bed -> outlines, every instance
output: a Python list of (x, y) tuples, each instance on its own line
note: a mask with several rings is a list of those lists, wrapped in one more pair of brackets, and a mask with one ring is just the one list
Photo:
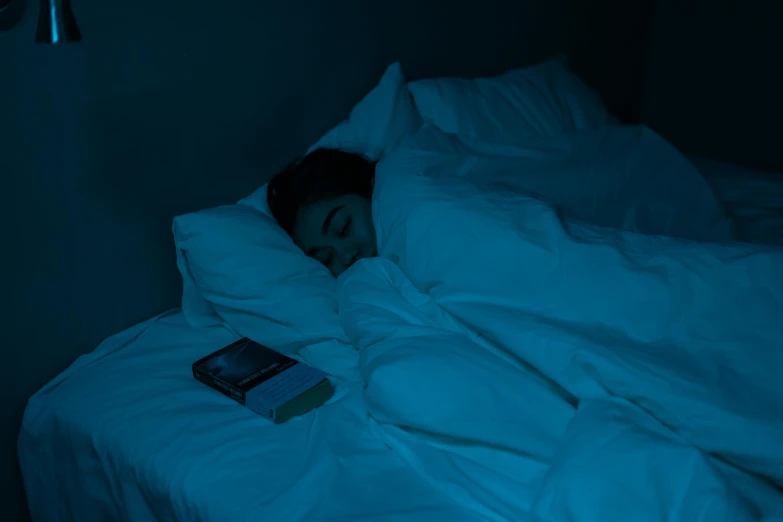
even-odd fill
[[(492, 519), (485, 513), (470, 513), (425, 480), (375, 433), (358, 384), (342, 384), (328, 405), (286, 425), (277, 426), (194, 381), (189, 368), (192, 362), (238, 337), (225, 328), (197, 328), (188, 323), (181, 310), (173, 310), (107, 339), (93, 352), (82, 357), (31, 399), (20, 441), (20, 451), (31, 500), (47, 498), (34, 509), (35, 520), (288, 520), (467, 521)], [(783, 181), (769, 174), (694, 157), (695, 164), (715, 184), (722, 199), (729, 202), (744, 229), (755, 239), (783, 243)]]
[[(770, 269), (783, 243), (783, 180), (781, 176), (694, 157), (685, 158), (652, 132), (618, 126), (618, 120), (632, 121), (637, 108), (622, 102), (629, 112), (608, 114), (591, 88), (567, 72), (568, 60), (558, 56), (535, 67), (524, 67), (493, 78), (420, 80), (406, 85), (400, 64), (391, 64), (379, 83), (346, 120), (311, 147), (338, 146), (385, 159), (389, 172), (427, 160), (461, 173), (453, 181), (378, 174), (380, 186), (389, 186), (377, 221), (384, 246), (380, 260), (367, 260), (339, 282), (292, 247), (288, 238), (272, 229), (263, 187), (236, 204), (178, 217), (174, 227), (179, 267), (184, 281), (183, 305), (113, 336), (79, 360), (30, 398), (19, 439), (19, 453), (33, 518), (37, 521), (173, 520), (194, 521), (284, 520), (289, 521), (483, 521), (702, 520), (778, 520), (783, 517), (778, 460), (783, 451), (762, 411), (745, 412), (758, 439), (730, 447), (708, 423), (735, 413), (732, 397), (720, 396), (727, 406), (711, 418), (701, 403), (682, 403), (681, 416), (667, 417), (667, 403), (689, 380), (669, 380), (671, 396), (623, 393), (629, 377), (605, 374), (601, 354), (574, 368), (536, 359), (537, 354), (503, 350), (559, 328), (601, 346), (601, 336), (569, 331), (553, 320), (541, 329), (531, 323), (525, 337), (503, 337), (494, 321), (515, 321), (514, 299), (499, 304), (469, 293), (448, 280), (455, 273), (492, 273), (467, 255), (418, 264), (402, 232), (427, 240), (460, 241), (438, 232), (437, 212), (410, 213), (394, 201), (394, 194), (461, 194), (482, 184), (469, 176), (485, 155), (500, 170), (570, 151), (576, 160), (614, 139), (659, 166), (675, 165), (685, 192), (715, 194), (669, 216), (685, 239), (665, 248), (695, 251), (693, 238), (709, 228), (705, 242), (730, 237), (743, 247), (719, 254), (738, 264), (756, 255), (756, 265), (740, 266), (743, 279), (759, 296), (771, 298), (756, 338), (736, 338), (754, 355), (780, 330), (770, 313), (782, 286), (779, 279), (761, 291), (752, 268)], [(282, 425), (275, 425), (192, 379), (191, 363), (242, 336), (251, 337), (335, 375), (336, 394), (325, 406)], [(622, 246), (631, 238), (583, 225), (579, 212), (553, 244), (534, 227), (514, 233), (535, 235), (529, 243), (607, 250), (595, 237), (606, 234)], [(663, 180), (639, 175), (636, 190), (652, 191), (651, 209), (670, 196)], [(515, 189), (500, 176), (487, 189), (497, 202)], [(273, 254), (281, 261), (255, 277), (239, 277)], [(663, 323), (686, 342), (699, 337), (669, 318)], [(453, 212), (448, 199), (423, 198), (425, 209)], [(558, 216), (534, 205), (528, 207), (530, 217), (555, 224)], [(697, 271), (682, 271), (681, 286), (699, 284)], [(578, 141), (551, 141), (565, 125)], [(717, 372), (711, 384), (734, 381), (736, 375)], [(780, 356), (771, 352), (760, 361), (773, 369)], [(623, 157), (607, 166), (607, 173), (623, 171)], [(479, 302), (489, 314), (464, 315)], [(621, 309), (594, 311), (602, 321)], [(746, 408), (753, 394), (739, 394), (738, 404)], [(453, 161), (467, 150), (478, 160)], [(503, 216), (482, 213), (483, 225)], [(476, 241), (492, 239), (475, 228)], [(684, 361), (676, 361), (683, 372), (694, 370)], [(772, 398), (767, 413), (782, 406)], [(306, 276), (308, 288), (293, 288)], [(536, 285), (535, 277), (515, 284)], [(421, 224), (407, 230), (403, 221)], [(260, 226), (270, 230), (259, 240)]]
[(108, 339), (94, 352), (79, 359), (72, 367), (38, 394), (27, 420), (22, 453), (46, 466), (34, 471), (27, 467), (31, 492), (48, 491), (48, 503), (38, 505), (34, 516), (42, 520), (134, 520), (474, 520), (425, 484), (374, 436), (355, 385), (340, 387), (331, 403), (313, 415), (279, 427), (195, 384), (189, 367), (192, 362), (237, 338), (224, 329), (205, 330), (189, 325), (180, 310), (173, 310)]

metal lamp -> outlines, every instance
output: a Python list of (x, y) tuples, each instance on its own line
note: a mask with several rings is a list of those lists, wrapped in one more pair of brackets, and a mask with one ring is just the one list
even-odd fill
[(37, 32), (36, 37), (36, 42), (47, 44), (55, 44), (81, 41), (81, 35), (74, 15), (71, 9), (71, 4), (70, 0), (40, 0), (40, 8)]

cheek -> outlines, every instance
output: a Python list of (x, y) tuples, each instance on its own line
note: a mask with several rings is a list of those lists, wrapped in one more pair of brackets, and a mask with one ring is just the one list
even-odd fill
[(371, 216), (366, 216), (361, 222), (359, 229), (359, 235), (362, 240), (366, 242), (375, 242), (375, 232)]

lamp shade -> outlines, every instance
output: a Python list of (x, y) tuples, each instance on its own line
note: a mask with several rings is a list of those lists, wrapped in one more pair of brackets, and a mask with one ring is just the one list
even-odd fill
[(40, 0), (40, 9), (36, 39), (38, 43), (52, 44), (73, 42), (77, 42), (81, 41), (81, 35), (74, 15), (71, 9), (70, 0)]

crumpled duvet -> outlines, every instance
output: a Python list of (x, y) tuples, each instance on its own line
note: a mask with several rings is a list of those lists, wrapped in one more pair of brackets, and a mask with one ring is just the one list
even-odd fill
[(783, 320), (783, 250), (733, 241), (733, 224), (698, 172), (670, 145), (646, 128), (618, 127), (513, 146), (463, 139), (427, 127), (378, 166), (373, 216), (378, 234), (380, 258), (360, 261), (339, 279), (340, 321), (352, 343), (361, 350), (360, 365), (367, 401), (379, 435), (430, 482), (487, 520), (607, 521), (748, 521), (783, 515), (783, 464)]

